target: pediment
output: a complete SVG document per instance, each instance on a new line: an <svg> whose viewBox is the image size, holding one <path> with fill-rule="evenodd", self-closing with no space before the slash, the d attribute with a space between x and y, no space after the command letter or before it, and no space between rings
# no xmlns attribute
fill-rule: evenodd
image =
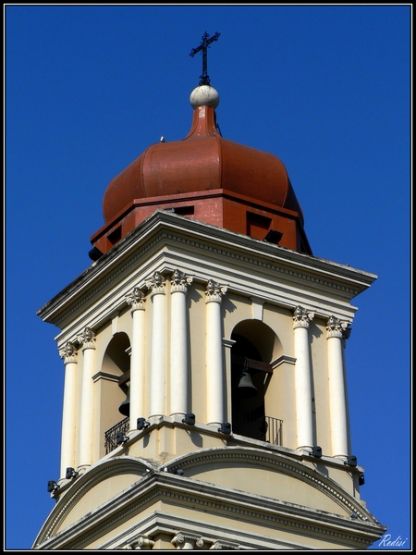
<svg viewBox="0 0 416 555"><path fill-rule="evenodd" d="M48 518L35 543L38 544L68 528L75 523L97 510L97 508L118 497L142 480L148 471L152 470L151 466L145 461L128 457L121 457L103 461L88 470L86 474L78 478L53 509Z"/></svg>
<svg viewBox="0 0 416 555"><path fill-rule="evenodd" d="M157 467L142 459L120 457L101 462L76 479L73 485L59 501L47 520L33 547L56 549L96 546L97 542L120 541L140 524L144 529L159 514L174 521L177 517L182 524L189 518L192 526L219 525L247 531L247 526L254 527L252 532L262 537L273 529L277 539L280 534L303 534L307 528L309 537L343 545L367 545L381 534L382 527L362 505L332 480L302 463L282 454L252 448L230 447L209 449L179 457Z"/></svg>
<svg viewBox="0 0 416 555"><path fill-rule="evenodd" d="M317 510L344 517L350 517L353 513L364 520L373 520L372 516L359 502L346 492L334 481L302 463L289 458L277 453L270 453L254 448L227 447L223 449L212 449L184 456L170 462L169 467L182 469L186 477L220 487L263 497L282 502L286 504Z"/></svg>

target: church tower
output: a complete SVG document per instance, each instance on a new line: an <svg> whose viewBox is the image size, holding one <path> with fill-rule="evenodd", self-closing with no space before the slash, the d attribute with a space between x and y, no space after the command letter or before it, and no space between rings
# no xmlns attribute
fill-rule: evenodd
<svg viewBox="0 0 416 555"><path fill-rule="evenodd" d="M305 233L302 211L283 163L274 156L222 138L215 116L219 98L206 73L206 47L210 40L205 34L201 48L205 63L200 85L190 93L193 117L189 133L184 140L152 144L108 185L103 201L104 224L92 237L91 266L38 311L41 319L60 328L56 341L65 371L60 477L47 486L56 503L35 540L34 549L298 549L365 548L381 536L385 528L373 517L359 494L365 476L350 448L344 350L356 309L350 301L370 286L377 276L314 256Z"/></svg>

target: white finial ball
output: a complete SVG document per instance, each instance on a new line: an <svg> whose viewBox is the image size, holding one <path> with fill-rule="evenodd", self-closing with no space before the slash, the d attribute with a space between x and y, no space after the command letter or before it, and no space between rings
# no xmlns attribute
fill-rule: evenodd
<svg viewBox="0 0 416 555"><path fill-rule="evenodd" d="M197 87L191 92L190 97L190 103L194 109L201 106L209 106L215 108L219 105L219 95L217 91L214 87L207 85L202 85Z"/></svg>

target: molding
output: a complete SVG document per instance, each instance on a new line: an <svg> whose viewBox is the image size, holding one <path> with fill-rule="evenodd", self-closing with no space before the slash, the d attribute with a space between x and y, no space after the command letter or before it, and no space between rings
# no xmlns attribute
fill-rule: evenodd
<svg viewBox="0 0 416 555"><path fill-rule="evenodd" d="M351 546L360 545L364 547L379 537L384 530L378 523L349 518L276 500L225 488L191 479L164 471L152 469L139 481L96 509L93 513L89 513L53 538L53 531L76 500L80 498L88 485L87 478L91 470L78 481L84 479L84 483L64 506L57 505L45 524L33 547L41 549L74 548L84 548L89 542L102 536L133 517L146 507L158 501L177 504L202 511L233 518L237 521L248 520L262 526L284 529L297 534L307 531L306 535Z"/></svg>
<svg viewBox="0 0 416 555"><path fill-rule="evenodd" d="M149 220L136 229L73 282L37 312L43 320L59 324L70 318L73 313L90 302L94 297L100 298L111 283L122 281L122 277L145 262L149 258L153 248L162 246L157 256L163 255L175 245L179 246L179 252L183 251L182 245L199 250L206 266L206 257L203 253L209 253L210 262L212 266L212 258L226 257L230 265L237 263L247 268L260 268L272 273L274 281L277 276L285 277L290 280L313 284L315 288L326 288L333 291L343 292L345 297L351 298L369 286L377 276L352 268L255 240L229 231L186 219L174 214L158 211ZM258 296L256 291L252 291L250 296ZM141 273L147 274L146 266Z"/></svg>
<svg viewBox="0 0 416 555"><path fill-rule="evenodd" d="M63 331L55 337L59 347L67 340L74 340L86 323L97 329L110 320L115 313L119 313L127 306L125 296L137 280L140 270L143 282L154 269L157 262L160 272L171 271L171 266L180 264L185 271L194 270L199 265L200 276L195 276L194 280L202 284L209 280L209 275L199 261L190 261L188 256L182 260L174 259L172 253L163 252L159 258L146 264L145 269L151 271L146 274L142 267L129 277L129 283L125 281L115 287L107 297L103 296L92 306L84 305L88 308L77 318L62 326ZM269 280L255 285L259 288L263 287L263 300L269 304L291 310L299 302L313 306L316 314L328 319L330 313L335 313L345 318L352 320L355 308L345 303L339 304L333 303L331 299L305 298L305 292L300 290L296 291L285 289L280 281L276 284ZM235 279L231 292L250 297L253 293L252 289L257 277L254 275L249 277L236 273L231 276L227 274L221 277L226 278L222 282ZM246 291L238 280L244 280L248 282L251 289ZM256 289L256 295L261 294ZM225 270L220 268L224 275Z"/></svg>
<svg viewBox="0 0 416 555"><path fill-rule="evenodd" d="M282 548L294 548L305 549L307 546L274 539L273 540L239 530L229 526L225 528L205 522L196 522L183 517L166 514L155 511L153 514L142 520L136 525L118 535L108 542L99 547L102 549L113 549L130 542L136 537L140 535L146 535L148 538L161 533L174 535L179 530L184 531L185 533L201 539L207 544L214 543L219 540L228 543L238 543L240 548L253 549L263 548L267 549Z"/></svg>
<svg viewBox="0 0 416 555"><path fill-rule="evenodd" d="M112 459L107 459L92 466L67 489L64 497L57 504L51 512L36 539L34 546L49 539L53 533L55 529L67 514L87 491L102 481L115 474L120 474L124 472L137 472L139 479L143 479L154 472L154 468L146 460L128 457L117 457ZM84 516L81 521L85 519ZM124 492L120 495L123 496Z"/></svg>
<svg viewBox="0 0 416 555"><path fill-rule="evenodd" d="M281 365L285 363L293 365L297 364L296 363L297 358L287 355L281 355L280 357L270 363L270 365L273 370Z"/></svg>
<svg viewBox="0 0 416 555"><path fill-rule="evenodd" d="M116 286L106 295L102 294L93 305L81 304L84 312L77 317L72 312L64 314L65 321L55 323L62 326L63 331L55 337L60 346L67 340L72 340L86 324L97 329L107 322L115 313L119 313L127 307L126 296L140 276L143 287L145 281L157 267L160 272L172 272L171 268L180 265L184 272L194 272L197 266L199 275L194 277L194 281L204 284L213 276L211 260L208 265L209 273L206 267L207 263L201 259L193 258L182 252L179 259L176 252L168 252L163 249L154 259L141 266L135 266L133 273L120 283L115 281ZM346 303L316 295L311 296L311 291L302 289L295 289L282 282L267 278L260 274L243 272L231 267L224 268L220 261L215 261L216 266L215 279L224 282L234 284L228 290L247 297L253 296L254 291L257 297L261 295L266 303L290 310L300 303L314 310L315 314L327 319L332 313L346 320L352 320L355 308ZM67 320L71 315L72 321Z"/></svg>
<svg viewBox="0 0 416 555"><path fill-rule="evenodd" d="M302 463L295 461L282 454L249 447L238 447L228 446L224 448L204 450L180 456L166 464L167 468L184 469L210 463L219 464L234 463L238 460L248 464L257 464L274 471L278 471L301 480L318 489L334 500L341 506L349 509L352 513L356 513L358 518L364 521L372 520L377 522L371 514L356 500L349 495L333 480L326 477Z"/></svg>
<svg viewBox="0 0 416 555"><path fill-rule="evenodd" d="M97 382L99 379L103 379L108 381L117 382L118 384L119 380L120 376L119 376L101 371L100 371L95 374L92 377L93 382Z"/></svg>
<svg viewBox="0 0 416 555"><path fill-rule="evenodd" d="M223 338L222 342L224 347L231 349L237 342L236 340Z"/></svg>

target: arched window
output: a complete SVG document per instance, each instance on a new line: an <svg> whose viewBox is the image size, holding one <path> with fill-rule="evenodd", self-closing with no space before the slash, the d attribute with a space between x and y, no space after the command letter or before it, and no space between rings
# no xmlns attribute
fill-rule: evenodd
<svg viewBox="0 0 416 555"><path fill-rule="evenodd" d="M118 432L124 432L128 427L129 405L130 363L130 342L126 333L122 332L115 334L108 345L103 358L102 366L102 370L99 374L98 387L99 385L99 401L100 413L99 417L100 427L100 433L101 455L112 450L116 445L116 436Z"/></svg>
<svg viewBox="0 0 416 555"><path fill-rule="evenodd" d="M230 338L235 342L231 350L231 392L232 414L232 429L234 433L265 441L267 437L267 418L265 414L265 395L273 373L270 363L273 359L280 344L274 332L263 323L257 320L246 320L236 325Z"/></svg>
<svg viewBox="0 0 416 555"><path fill-rule="evenodd" d="M261 356L255 346L247 339L234 333L231 338L236 341L231 351L232 371L232 428L235 433L258 439L265 440L265 425L264 392L263 373L253 370L253 361L261 362Z"/></svg>

